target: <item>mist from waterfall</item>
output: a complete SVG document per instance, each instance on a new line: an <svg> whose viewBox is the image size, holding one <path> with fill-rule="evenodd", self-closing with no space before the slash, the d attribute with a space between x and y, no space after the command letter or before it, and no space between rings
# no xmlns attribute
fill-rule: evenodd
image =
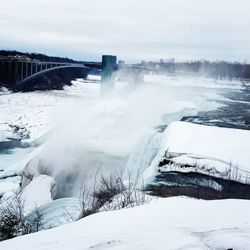
<svg viewBox="0 0 250 250"><path fill-rule="evenodd" d="M105 95L98 94L93 98L71 100L57 109L54 115L55 123L57 125L42 148L41 153L28 164L28 168L36 172L49 174L56 179L58 187L58 197L75 196L79 195L79 186L84 183L92 186L95 179L104 176L108 176L113 173L129 173L134 175L148 167L156 154L161 137L160 124L163 128L173 121L181 119L185 115L196 115L198 110L205 110L212 109L218 106L212 99L218 96L215 92L188 86L172 86L167 82L163 81L159 81L155 83L139 83L136 88L131 88L127 83L117 83L116 88Z"/></svg>

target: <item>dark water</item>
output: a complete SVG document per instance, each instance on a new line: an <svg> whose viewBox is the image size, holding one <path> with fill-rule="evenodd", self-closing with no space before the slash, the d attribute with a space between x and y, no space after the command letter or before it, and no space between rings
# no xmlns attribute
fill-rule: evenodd
<svg viewBox="0 0 250 250"><path fill-rule="evenodd" d="M194 116L184 117L181 121L186 121L193 122L199 124L209 125L222 127L233 128L243 129L250 130L250 90L246 89L240 90L231 90L225 89L227 90L221 90L217 93L230 100L219 101L223 104L223 106L214 111L202 112L198 112L198 116Z"/></svg>
<svg viewBox="0 0 250 250"><path fill-rule="evenodd" d="M250 185L237 182L238 181L227 180L197 173L189 172L191 173L169 172L159 172L155 177L154 182L150 184L146 187L146 190L153 195L158 196L166 197L183 195L198 198L211 200L212 199L226 199L231 198L246 199L250 199ZM221 188L220 190L215 187L220 186Z"/></svg>

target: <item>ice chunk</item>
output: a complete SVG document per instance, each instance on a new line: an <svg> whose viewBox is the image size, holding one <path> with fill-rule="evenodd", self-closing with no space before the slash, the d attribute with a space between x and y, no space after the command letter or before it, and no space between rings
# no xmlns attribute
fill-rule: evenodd
<svg viewBox="0 0 250 250"><path fill-rule="evenodd" d="M68 223L72 222L78 219L81 213L81 204L79 199L75 198L61 198L63 199L58 199L41 206L38 208L40 213L42 217L42 227L43 229L47 229L59 226ZM32 217L34 213L34 210L33 212L28 213L27 218Z"/></svg>
<svg viewBox="0 0 250 250"><path fill-rule="evenodd" d="M56 184L53 177L48 176L44 175L39 175L41 176L37 176L33 177L32 181L23 189L21 196L21 198L24 202L24 209L25 213L27 213L40 206L48 203L52 201L54 198L56 194Z"/></svg>

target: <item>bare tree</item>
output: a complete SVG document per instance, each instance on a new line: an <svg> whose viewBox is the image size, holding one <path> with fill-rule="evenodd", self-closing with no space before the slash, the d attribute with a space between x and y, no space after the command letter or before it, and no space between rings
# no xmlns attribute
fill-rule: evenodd
<svg viewBox="0 0 250 250"><path fill-rule="evenodd" d="M21 192L15 193L12 199L4 201L1 205L0 210L0 240L4 240L12 238L17 236L39 231L42 229L43 217L38 207L27 216L25 216L24 211L24 202L21 197Z"/></svg>
<svg viewBox="0 0 250 250"><path fill-rule="evenodd" d="M25 234L27 234L40 231L44 229L43 226L43 219L44 221L43 215L38 207L36 205L36 207L29 215L25 217L25 230L26 230Z"/></svg>
<svg viewBox="0 0 250 250"><path fill-rule="evenodd" d="M24 204L21 198L20 193L15 193L13 199L10 200L12 201L6 201L1 205L0 212L0 234L1 240L9 239L15 237L15 236L23 234L24 228L24 219L23 208Z"/></svg>
<svg viewBox="0 0 250 250"><path fill-rule="evenodd" d="M97 184L96 177L95 180L94 187L92 192L84 185L82 185L81 190L81 212L80 219L94 213L105 210L116 210L121 209L127 207L132 207L141 205L147 203L149 200L145 193L140 189L143 187L143 183L139 176L139 172L133 179L131 174L129 172L126 181L124 181L122 174L114 174L107 177L101 177L99 182Z"/></svg>

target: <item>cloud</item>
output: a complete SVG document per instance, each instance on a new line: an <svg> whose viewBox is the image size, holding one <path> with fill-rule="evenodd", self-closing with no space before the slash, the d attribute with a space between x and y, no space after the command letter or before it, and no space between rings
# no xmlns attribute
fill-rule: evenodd
<svg viewBox="0 0 250 250"><path fill-rule="evenodd" d="M102 0L95 1L79 0L35 0L10 0L1 4L0 15L0 43L2 48L17 49L37 51L80 59L100 59L101 55L107 53L113 53L123 59L132 61L146 59L154 59L175 57L181 60L204 58L210 59L245 60L250 57L250 43L249 28L250 18L248 11L250 5L248 0L212 0L208 1L192 0Z"/></svg>

